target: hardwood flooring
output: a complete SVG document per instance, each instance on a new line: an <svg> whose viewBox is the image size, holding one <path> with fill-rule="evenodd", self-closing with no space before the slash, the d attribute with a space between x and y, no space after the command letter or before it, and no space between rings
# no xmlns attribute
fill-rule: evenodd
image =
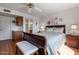
<svg viewBox="0 0 79 59"><path fill-rule="evenodd" d="M79 55L79 48L70 47L66 44L64 44L74 51L74 55Z"/></svg>
<svg viewBox="0 0 79 59"><path fill-rule="evenodd" d="M15 55L16 50L16 46L14 41L8 40L3 40L5 41L0 41L0 55Z"/></svg>
<svg viewBox="0 0 79 59"><path fill-rule="evenodd" d="M0 55L16 55L16 45L14 41L8 40L3 40L5 41L0 41ZM70 47L74 52L74 55L79 55L79 49L74 48Z"/></svg>

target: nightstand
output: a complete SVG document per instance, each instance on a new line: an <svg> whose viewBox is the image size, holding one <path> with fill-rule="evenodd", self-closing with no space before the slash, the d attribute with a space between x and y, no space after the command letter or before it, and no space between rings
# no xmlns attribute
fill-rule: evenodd
<svg viewBox="0 0 79 59"><path fill-rule="evenodd" d="M79 48L79 35L75 35L67 34L66 37L66 45L72 47Z"/></svg>

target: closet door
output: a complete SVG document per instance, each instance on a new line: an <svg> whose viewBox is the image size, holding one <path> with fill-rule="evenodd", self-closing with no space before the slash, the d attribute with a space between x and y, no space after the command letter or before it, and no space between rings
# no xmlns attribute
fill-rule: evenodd
<svg viewBox="0 0 79 59"><path fill-rule="evenodd" d="M4 40L11 39L11 23L10 25L11 21L10 23L10 17L4 16L0 16L0 40Z"/></svg>

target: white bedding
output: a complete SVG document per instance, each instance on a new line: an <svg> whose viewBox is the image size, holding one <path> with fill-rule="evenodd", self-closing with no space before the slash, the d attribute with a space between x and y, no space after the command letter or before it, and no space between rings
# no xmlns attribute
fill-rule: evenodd
<svg viewBox="0 0 79 59"><path fill-rule="evenodd" d="M61 46L61 45L65 43L65 38L66 40L65 35L64 33L56 32L42 32L40 33L34 33L37 35L45 36L45 37L47 41L47 43L46 48L49 55L56 55L58 50Z"/></svg>

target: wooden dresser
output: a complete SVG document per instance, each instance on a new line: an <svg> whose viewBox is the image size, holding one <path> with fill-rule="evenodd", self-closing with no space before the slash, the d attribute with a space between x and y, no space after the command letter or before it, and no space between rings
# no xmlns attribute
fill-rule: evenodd
<svg viewBox="0 0 79 59"><path fill-rule="evenodd" d="M22 41L23 36L22 35L23 32L21 31L12 31L12 40L16 42Z"/></svg>
<svg viewBox="0 0 79 59"><path fill-rule="evenodd" d="M79 48L79 35L75 35L67 34L66 37L66 44L71 47Z"/></svg>

